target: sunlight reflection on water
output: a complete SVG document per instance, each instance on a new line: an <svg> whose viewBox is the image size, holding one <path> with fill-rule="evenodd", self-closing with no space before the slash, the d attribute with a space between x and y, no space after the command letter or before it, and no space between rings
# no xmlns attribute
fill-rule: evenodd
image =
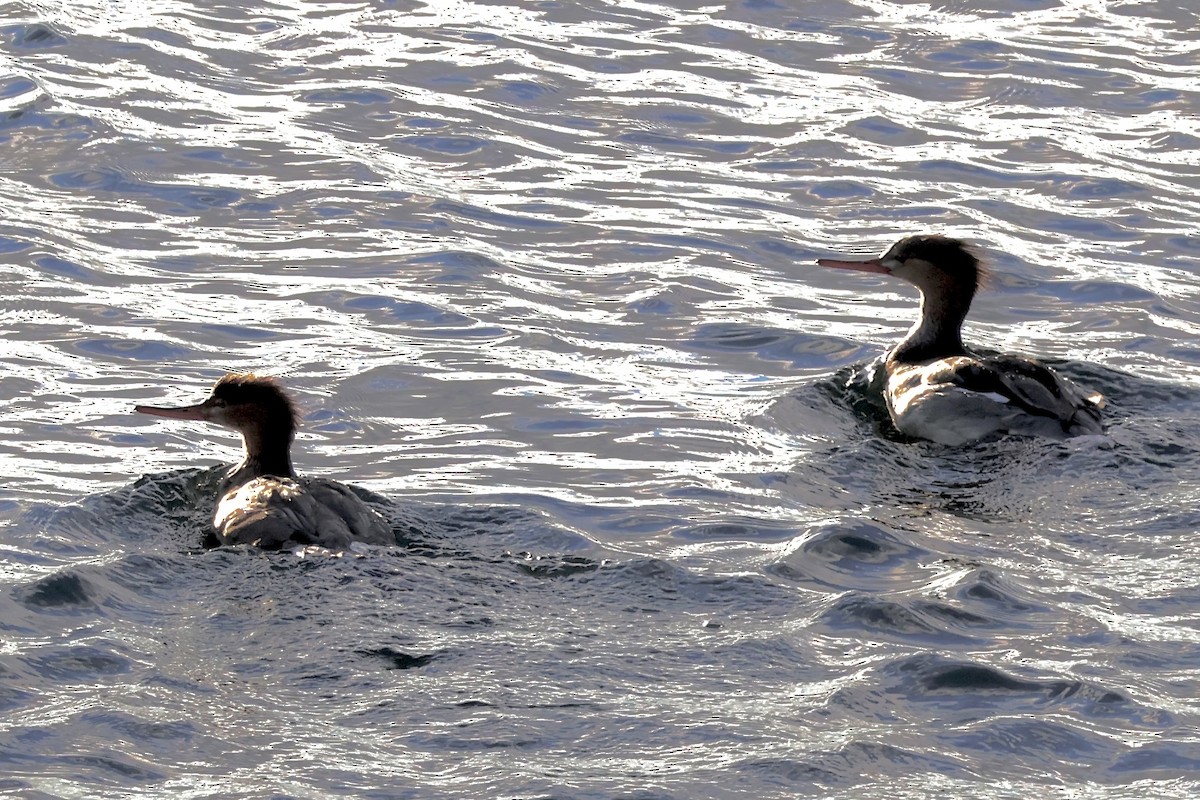
<svg viewBox="0 0 1200 800"><path fill-rule="evenodd" d="M146 7L106 3L12 4L0 33L0 254L4 460L0 699L13 724L0 738L1 785L17 791L227 793L247 780L287 794L615 796L851 796L883 786L903 797L962 796L1004 785L1017 797L1068 783L1098 797L1191 797L1200 760L1194 733L1194 528L1200 331L1195 11L1145 3L1074 0L911 3L859 0L788 3L281 3L233 7L173 0ZM895 434L865 368L909 327L916 300L906 286L819 270L811 262L834 253L879 253L899 235L931 229L979 243L995 272L967 325L979 347L1036 354L1109 397L1110 447L1003 440L951 452ZM400 537L397 551L334 559L199 550L218 473L194 469L236 459L236 442L225 431L134 418L133 404L191 396L227 369L277 373L298 395L304 419L296 465L376 490Z"/></svg>

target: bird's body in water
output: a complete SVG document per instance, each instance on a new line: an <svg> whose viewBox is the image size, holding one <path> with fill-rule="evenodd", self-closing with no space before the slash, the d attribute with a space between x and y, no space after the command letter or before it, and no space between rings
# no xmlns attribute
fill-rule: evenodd
<svg viewBox="0 0 1200 800"><path fill-rule="evenodd" d="M214 538L222 545L248 544L269 549L300 545L317 545L333 550L345 549L353 542L381 545L397 542L389 524L346 485L324 478L299 478L292 467L290 451L297 425L297 412L291 399L274 380L252 375L230 374L218 381L205 401L195 405L170 408L137 405L137 412L170 418L213 422L240 431L244 442L244 458L223 480L213 519Z"/></svg>
<svg viewBox="0 0 1200 800"><path fill-rule="evenodd" d="M1012 355L985 356L972 353L962 343L961 328L984 272L978 259L967 244L949 237L930 235L903 238L879 258L862 261L820 259L822 266L892 275L915 285L921 293L920 318L903 340L889 352L883 364L886 377L884 396L893 424L904 434L950 445L968 443L995 433L1031 434L1054 438L1103 433L1100 417L1103 398L1084 390L1033 359Z"/></svg>

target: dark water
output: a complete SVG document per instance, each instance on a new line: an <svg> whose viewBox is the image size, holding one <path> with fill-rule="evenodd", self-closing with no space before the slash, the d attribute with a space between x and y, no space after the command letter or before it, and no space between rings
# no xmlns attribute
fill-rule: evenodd
<svg viewBox="0 0 1200 800"><path fill-rule="evenodd" d="M1200 559L1196 554L1200 431L1199 17L1169 4L1067 0L968 2L520 3L299 2L220 5L6 3L0 29L0 281L3 486L0 491L0 791L21 797L1002 798L1192 798L1200 788ZM868 365L910 324L915 300L903 285L811 266L820 255L881 250L900 235L924 230L971 237L989 254L993 286L977 300L966 335L982 348L1035 354L1109 398L1109 439L1059 443L1009 438L957 449L904 440L891 430L867 378ZM395 524L397 547L338 556L200 548L221 467L237 454L227 432L132 415L133 404L196 400L225 369L277 373L302 399L298 467L353 482Z"/></svg>

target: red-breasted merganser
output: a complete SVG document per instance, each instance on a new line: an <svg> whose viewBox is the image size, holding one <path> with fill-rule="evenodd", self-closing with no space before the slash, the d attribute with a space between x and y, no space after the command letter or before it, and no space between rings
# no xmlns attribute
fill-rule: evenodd
<svg viewBox="0 0 1200 800"><path fill-rule="evenodd" d="M820 266L894 275L916 286L921 294L921 316L902 341L889 352L884 363L886 379L885 398L892 421L901 433L949 445L971 442L997 432L1040 435L1057 439L1104 432L1099 418L1104 399L1097 393L1088 393L1035 360L1012 355L984 356L973 354L962 343L961 328L984 272L978 259L965 242L940 235L904 237L879 258L862 261L819 259Z"/></svg>
<svg viewBox="0 0 1200 800"><path fill-rule="evenodd" d="M352 542L395 545L396 539L388 523L345 485L323 478L299 478L293 469L290 454L298 417L294 402L273 379L247 374L229 374L217 381L208 399L196 405L169 408L138 405L135 411L168 418L214 422L239 431L243 436L245 456L223 480L213 520L214 533L221 545L249 544L270 549L296 545L317 545L333 550L345 549Z"/></svg>

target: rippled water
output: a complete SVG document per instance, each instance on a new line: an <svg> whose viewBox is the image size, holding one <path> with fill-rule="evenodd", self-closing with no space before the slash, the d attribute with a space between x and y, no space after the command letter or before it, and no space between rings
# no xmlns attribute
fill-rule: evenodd
<svg viewBox="0 0 1200 800"><path fill-rule="evenodd" d="M167 0L157 3L5 3L0 32L0 233L4 484L0 498L0 789L20 796L359 797L1190 797L1200 788L1200 558L1195 554L1200 447L1198 15L1171 4L1066 0L668 4L633 2L285 2L233 5ZM890 429L865 369L910 323L916 302L905 286L812 266L819 255L883 250L898 235L924 230L969 236L990 255L992 288L977 300L967 335L982 348L1035 353L1109 398L1110 445L1006 439L958 449L905 440ZM226 369L277 373L301 396L305 419L297 466L354 482L397 527L397 548L338 558L200 548L220 469L238 450L227 432L132 415L133 404L195 400Z"/></svg>

